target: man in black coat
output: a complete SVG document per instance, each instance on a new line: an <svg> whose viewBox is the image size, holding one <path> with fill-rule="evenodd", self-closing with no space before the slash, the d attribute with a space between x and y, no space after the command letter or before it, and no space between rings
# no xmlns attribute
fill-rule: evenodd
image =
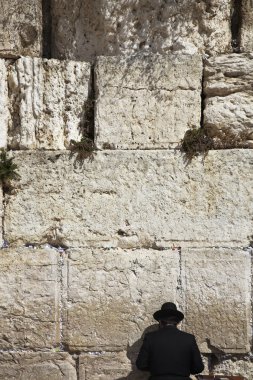
<svg viewBox="0 0 253 380"><path fill-rule="evenodd" d="M159 323L159 330L146 334L136 362L136 365L139 370L149 371L151 374L150 380L190 380L190 374L197 374L203 371L204 367L198 347L194 336L185 332L181 331L177 328L178 323L183 320L184 316L177 308L175 304L170 302L168 302L162 305L161 310L156 311L153 316Z"/></svg>

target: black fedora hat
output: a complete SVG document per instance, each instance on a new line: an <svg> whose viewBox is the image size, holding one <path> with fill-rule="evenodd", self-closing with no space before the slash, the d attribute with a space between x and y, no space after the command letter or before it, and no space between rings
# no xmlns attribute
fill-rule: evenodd
<svg viewBox="0 0 253 380"><path fill-rule="evenodd" d="M167 302L162 305L161 310L156 311L153 315L154 319L155 319L158 321L164 318L166 318L172 316L177 318L179 323L181 321L184 319L184 314L178 310L177 311L177 307L174 303L170 302Z"/></svg>

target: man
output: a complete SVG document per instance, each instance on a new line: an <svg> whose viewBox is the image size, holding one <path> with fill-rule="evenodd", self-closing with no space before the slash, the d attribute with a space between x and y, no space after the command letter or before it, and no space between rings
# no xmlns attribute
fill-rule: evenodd
<svg viewBox="0 0 253 380"><path fill-rule="evenodd" d="M146 334L136 362L136 365L139 370L149 371L151 374L150 380L190 380L190 374L197 374L203 371L204 367L198 347L194 336L185 332L178 330L177 325L184 319L184 314L177 310L176 304L169 302L162 304L161 310L156 311L153 316L159 323L159 330Z"/></svg>

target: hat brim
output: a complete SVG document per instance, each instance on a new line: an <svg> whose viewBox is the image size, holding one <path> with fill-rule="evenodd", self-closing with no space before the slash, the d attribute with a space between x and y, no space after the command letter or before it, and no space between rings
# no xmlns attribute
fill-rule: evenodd
<svg viewBox="0 0 253 380"><path fill-rule="evenodd" d="M184 314L181 312L177 310L157 310L153 315L154 319L158 321L164 318L166 318L172 316L177 318L178 322L182 321L184 318Z"/></svg>

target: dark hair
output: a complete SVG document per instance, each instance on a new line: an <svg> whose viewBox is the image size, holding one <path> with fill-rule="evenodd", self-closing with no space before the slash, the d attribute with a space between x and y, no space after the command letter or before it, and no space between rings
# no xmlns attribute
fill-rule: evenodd
<svg viewBox="0 0 253 380"><path fill-rule="evenodd" d="M163 318L160 320L159 321L160 325L163 327L168 325L172 325L176 326L179 322L178 318L174 316L170 316L170 317Z"/></svg>

